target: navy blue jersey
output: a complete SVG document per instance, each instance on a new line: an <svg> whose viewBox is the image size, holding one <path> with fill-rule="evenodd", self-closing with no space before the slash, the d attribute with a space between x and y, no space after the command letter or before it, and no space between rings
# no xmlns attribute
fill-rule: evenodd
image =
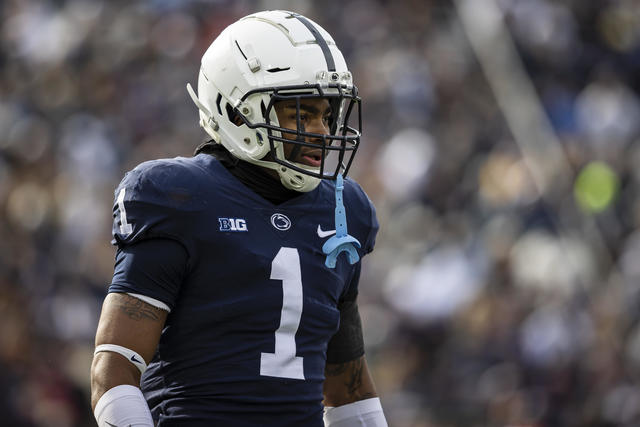
<svg viewBox="0 0 640 427"><path fill-rule="evenodd" d="M113 236L115 243L123 250L144 241L167 242L180 265L157 265L157 269L165 269L167 280L135 280L136 274L126 275L129 264L122 265L108 291L144 294L164 302L171 308L157 351L141 381L141 386L158 425L322 426L322 391L327 344L338 328L339 318L338 303L343 294L357 292L357 265L349 265L345 254L340 255L335 269L326 268L321 247L334 228L335 188L333 182L323 180L316 189L278 205L263 199L235 178L213 156L202 154L193 157L145 162L126 174L115 193ZM343 193L349 232L361 242L360 257L372 251L378 226L374 208L364 192L354 181L346 179Z"/></svg>

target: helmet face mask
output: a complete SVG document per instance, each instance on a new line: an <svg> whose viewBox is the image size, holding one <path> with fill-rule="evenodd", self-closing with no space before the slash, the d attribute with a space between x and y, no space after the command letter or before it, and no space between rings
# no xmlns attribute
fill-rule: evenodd
<svg viewBox="0 0 640 427"><path fill-rule="evenodd" d="M338 173L347 174L360 142L361 128L360 100L355 87L348 94L340 84L329 84L328 89L337 92L332 94L320 85L285 86L277 88L256 89L243 96L243 101L250 96L261 93L268 93L269 103L261 109L263 122L252 122L238 112L245 125L252 129L261 129L266 131L269 147L268 159L286 168L315 178L335 180ZM306 100L322 99L327 100L331 110L327 133L317 133L306 130L300 115ZM277 119L273 121L275 106L286 101L295 107L296 127L282 127ZM296 162L296 155L285 157L285 151L297 153L304 149L317 151L320 163L316 168ZM289 150L284 149L289 144Z"/></svg>
<svg viewBox="0 0 640 427"><path fill-rule="evenodd" d="M270 11L250 15L229 26L216 38L203 57L198 83L198 97L188 85L189 92L200 111L200 124L210 136L238 158L276 171L284 187L302 192L313 190L322 179L336 179L338 173L347 174L360 142L361 128L360 99L341 53L328 33L318 25L300 15L283 11ZM305 114L305 104L326 100L330 106L331 116L327 126L320 134L317 127L306 129L300 115ZM282 102L295 107L295 125L288 121L286 128L280 124L277 111ZM313 153L314 159L300 162L297 153Z"/></svg>

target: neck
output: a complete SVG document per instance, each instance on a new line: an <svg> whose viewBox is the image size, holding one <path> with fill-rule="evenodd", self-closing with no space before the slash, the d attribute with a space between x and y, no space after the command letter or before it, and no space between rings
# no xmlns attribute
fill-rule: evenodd
<svg viewBox="0 0 640 427"><path fill-rule="evenodd" d="M229 153L222 145L211 142L207 142L196 149L196 154L203 153L209 154L215 157L229 172L246 186L265 199L275 204L279 204L298 196L302 193L285 188L282 184L276 171L266 168L238 159Z"/></svg>

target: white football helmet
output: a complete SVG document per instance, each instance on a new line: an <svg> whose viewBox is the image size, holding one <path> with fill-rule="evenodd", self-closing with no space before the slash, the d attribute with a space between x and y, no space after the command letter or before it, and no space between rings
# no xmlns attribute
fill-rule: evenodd
<svg viewBox="0 0 640 427"><path fill-rule="evenodd" d="M187 89L200 111L200 124L216 143L220 143L237 158L277 171L284 187L307 193L317 187L321 179L336 179L338 173L347 174L360 141L361 129L360 99L342 54L329 34L317 24L301 15L286 11L266 11L247 16L229 26L215 39L202 58L198 82L198 96L188 84ZM306 98L326 98L331 106L330 134L326 135L308 132L300 125L300 102ZM296 140L284 138L274 108L275 103L283 100L295 100L297 107L297 129L286 134L295 136ZM283 144L294 144L294 151L306 146L322 150L321 163L318 168L285 159ZM356 125L349 125L349 118L353 116Z"/></svg>

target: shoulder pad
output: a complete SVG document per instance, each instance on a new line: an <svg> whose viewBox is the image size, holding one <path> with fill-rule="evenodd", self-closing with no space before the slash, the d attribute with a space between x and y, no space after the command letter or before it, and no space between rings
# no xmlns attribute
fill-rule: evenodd
<svg viewBox="0 0 640 427"><path fill-rule="evenodd" d="M114 193L115 198L113 208L113 243L128 244L138 240L155 237L165 237L181 240L189 226L188 213L202 209L203 199L199 195L199 188L204 185L202 172L197 165L184 158L177 158L150 161L141 164L126 174Z"/></svg>

